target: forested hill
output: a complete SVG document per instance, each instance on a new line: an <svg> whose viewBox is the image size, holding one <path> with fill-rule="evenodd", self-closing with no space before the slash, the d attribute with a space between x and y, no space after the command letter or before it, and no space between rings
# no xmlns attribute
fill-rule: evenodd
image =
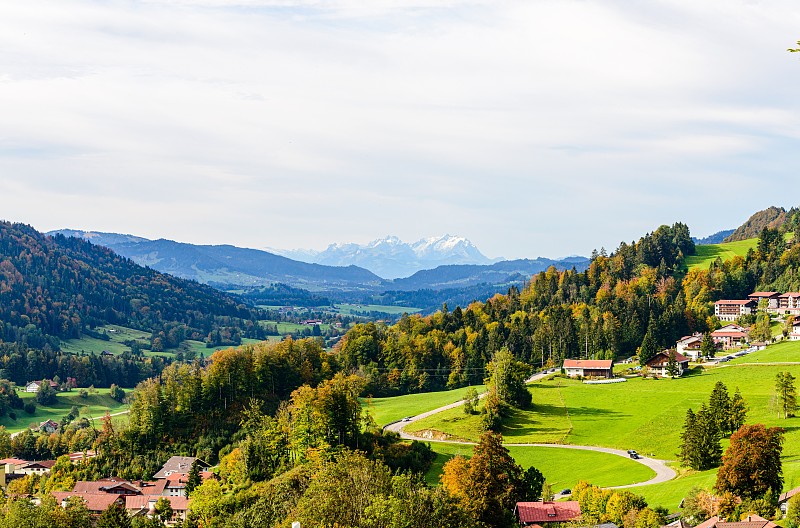
<svg viewBox="0 0 800 528"><path fill-rule="evenodd" d="M224 333L254 330L253 322L258 314L232 297L207 286L169 276L141 266L104 248L79 239L60 236L48 237L26 225L0 222L0 342L38 349L46 347L57 351L61 339L78 338L95 326L103 324L117 324L153 332L172 330L171 339L179 341L186 338L203 339L213 330L225 329Z"/></svg>
<svg viewBox="0 0 800 528"><path fill-rule="evenodd" d="M733 242L758 237L764 228L776 229L780 229L789 221L794 218L797 209L793 208L787 211L782 207L777 207L773 206L764 210L754 213L745 223L740 226L731 234L724 239L724 242Z"/></svg>

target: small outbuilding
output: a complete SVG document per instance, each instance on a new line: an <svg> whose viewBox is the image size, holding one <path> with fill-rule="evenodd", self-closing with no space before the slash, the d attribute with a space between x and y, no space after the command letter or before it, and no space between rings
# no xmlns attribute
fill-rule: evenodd
<svg viewBox="0 0 800 528"><path fill-rule="evenodd" d="M587 360L565 359L563 367L568 377L588 377L613 378L613 364L612 360Z"/></svg>

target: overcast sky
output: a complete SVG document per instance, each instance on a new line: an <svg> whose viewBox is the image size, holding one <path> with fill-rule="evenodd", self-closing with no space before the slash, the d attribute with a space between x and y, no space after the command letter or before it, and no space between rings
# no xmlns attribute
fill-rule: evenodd
<svg viewBox="0 0 800 528"><path fill-rule="evenodd" d="M229 243L245 247L322 248L332 242L366 242L392 233L407 241L447 233L468 237L489 257L564 256L632 240L664 223L687 222L696 237L738 226L753 212L771 205L800 206L800 57L785 50L800 40L800 3L796 0L604 0L447 1L427 0L322 0L40 1L0 2L0 217L46 230L69 227L199 243Z"/></svg>

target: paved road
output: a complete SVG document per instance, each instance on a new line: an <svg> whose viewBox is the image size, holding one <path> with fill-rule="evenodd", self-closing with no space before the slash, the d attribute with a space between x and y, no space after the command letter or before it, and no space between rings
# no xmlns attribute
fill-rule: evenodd
<svg viewBox="0 0 800 528"><path fill-rule="evenodd" d="M676 472L667 466L664 461L647 457L641 457L635 461L652 469L656 472L656 476L646 481L620 486L615 486L610 489L620 489L661 483L669 481L676 477ZM459 401L409 418L404 421L395 422L384 427L385 430L397 432L403 439L416 440L431 440L418 436L403 431L406 425L446 410L461 406L465 402ZM602 447L559 444L521 443L510 443L505 446L534 447L573 449L600 452L629 458L628 452L622 450ZM466 445L474 445L474 442L470 442L446 440L437 440L435 442ZM531 377L527 382L532 382L550 375L546 373L540 373Z"/></svg>

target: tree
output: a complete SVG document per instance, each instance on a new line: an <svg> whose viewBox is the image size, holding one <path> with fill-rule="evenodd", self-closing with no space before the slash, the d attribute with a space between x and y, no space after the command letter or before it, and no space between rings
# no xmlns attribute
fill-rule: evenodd
<svg viewBox="0 0 800 528"><path fill-rule="evenodd" d="M174 515L173 509L170 500L166 497L160 497L156 502L154 506L154 512L158 519L159 519L163 522L171 521Z"/></svg>
<svg viewBox="0 0 800 528"><path fill-rule="evenodd" d="M729 396L727 388L722 381L718 381L712 390L709 400L709 412L712 420L720 431L720 435L724 435L729 432L731 419L731 400Z"/></svg>
<svg viewBox="0 0 800 528"><path fill-rule="evenodd" d="M679 374L679 366L676 359L676 352L674 349L670 349L667 362L666 369L667 372L671 378L676 378Z"/></svg>
<svg viewBox="0 0 800 528"><path fill-rule="evenodd" d="M679 457L683 465L699 470L704 470L716 467L720 464L722 451L720 443L721 434L708 408L703 404L700 410L695 414L690 408L687 413L681 438Z"/></svg>
<svg viewBox="0 0 800 528"><path fill-rule="evenodd" d="M775 392L774 397L776 405L778 409L778 415L783 414L784 419L794 415L797 405L796 397L795 378L788 372L784 372L776 374Z"/></svg>
<svg viewBox="0 0 800 528"><path fill-rule="evenodd" d="M759 314L756 319L756 323L752 327L750 334L751 340L769 342L772 338L771 324L770 315L765 312Z"/></svg>
<svg viewBox="0 0 800 528"><path fill-rule="evenodd" d="M795 495L789 500L787 508L786 517L786 528L800 528L800 495Z"/></svg>
<svg viewBox="0 0 800 528"><path fill-rule="evenodd" d="M186 497L189 497L192 492L198 487L202 484L200 473L200 468L199 463L197 458L192 463L189 473L187 477L187 481L185 487L185 491Z"/></svg>
<svg viewBox="0 0 800 528"><path fill-rule="evenodd" d="M655 324L655 317L651 315L647 330L638 351L639 363L643 366L658 353L658 346L654 335L656 331Z"/></svg>
<svg viewBox="0 0 800 528"><path fill-rule="evenodd" d="M42 380L36 395L37 402L41 405L51 405L56 403L57 397L56 392L54 388L50 386L50 382L47 380Z"/></svg>
<svg viewBox="0 0 800 528"><path fill-rule="evenodd" d="M729 419L729 425L731 434L743 426L746 420L747 412L747 406L745 400L744 400L738 387L737 388L731 400Z"/></svg>
<svg viewBox="0 0 800 528"><path fill-rule="evenodd" d="M464 402L463 409L464 413L470 415L474 413L477 406L479 397L477 392L474 387L469 387L465 393L464 398Z"/></svg>
<svg viewBox="0 0 800 528"><path fill-rule="evenodd" d="M715 357L717 349L713 339L710 332L705 332L703 336L701 343L701 352L703 356L707 358L711 358Z"/></svg>
<svg viewBox="0 0 800 528"><path fill-rule="evenodd" d="M766 428L762 423L753 425L745 425L731 436L730 444L723 457L723 465L718 471L715 489L719 492L729 491L744 498L755 499L770 494L772 499L776 499L782 489L783 483L781 457L784 437L782 428Z"/></svg>
<svg viewBox="0 0 800 528"><path fill-rule="evenodd" d="M130 517L123 506L117 503L112 503L106 510L102 512L98 519L96 526L98 528L131 528L131 522Z"/></svg>
<svg viewBox="0 0 800 528"><path fill-rule="evenodd" d="M798 48L789 48L788 51L791 52L800 52L800 41L797 42Z"/></svg>
<svg viewBox="0 0 800 528"><path fill-rule="evenodd" d="M698 455L699 451L697 444L697 420L694 412L689 408L686 415L682 432L681 437L680 451L678 455L682 465L695 469L699 468L700 464Z"/></svg>
<svg viewBox="0 0 800 528"><path fill-rule="evenodd" d="M115 384L112 384L109 391L109 396L116 401L122 403L125 397L125 391L121 388Z"/></svg>

